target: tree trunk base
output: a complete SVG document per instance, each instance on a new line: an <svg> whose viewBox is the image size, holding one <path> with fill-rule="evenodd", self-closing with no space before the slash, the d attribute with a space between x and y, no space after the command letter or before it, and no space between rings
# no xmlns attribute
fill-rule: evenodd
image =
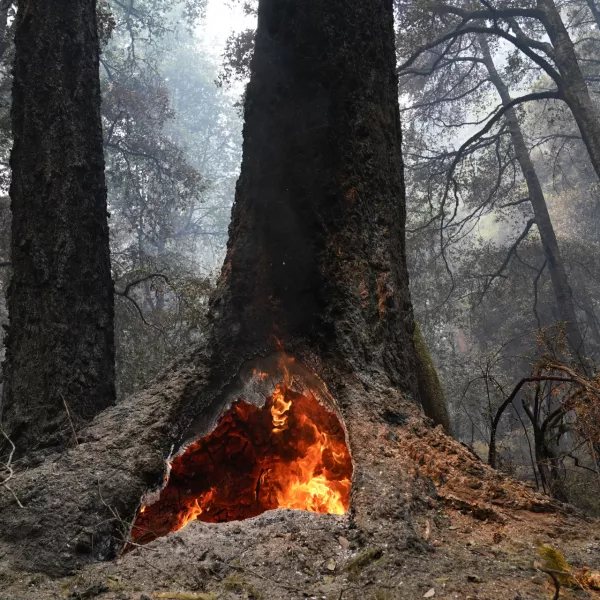
<svg viewBox="0 0 600 600"><path fill-rule="evenodd" d="M168 459L180 453L186 445L209 433L236 399L241 397L258 405L265 402L267 393L248 399L248 390L240 390L238 374L248 370L248 360L239 359L215 360L206 346L198 348L180 360L158 378L151 387L106 410L88 427L78 433L78 445L60 454L44 453L32 454L15 465L15 474L6 487L0 487L0 554L7 553L16 567L58 575L72 572L89 562L114 558L128 542L132 523L150 493L159 489L164 482ZM321 360L300 344L293 350L296 361L318 377L345 427L353 464L350 510L346 519L363 530L378 529L382 521L404 523L413 499L415 482L412 474L398 457L397 438L409 422L422 419L418 408L411 398L403 398L397 389L380 385L378 375L349 373L335 359ZM268 356L278 351L274 342L253 356ZM19 509L15 496L24 507Z"/></svg>
<svg viewBox="0 0 600 600"><path fill-rule="evenodd" d="M31 457L28 464L17 464L14 478L8 483L10 490L0 487L0 554L14 568L65 576L94 561L111 560L125 549L138 508L164 483L167 459L180 452L186 443L209 433L240 393L234 376L249 368L246 360L229 362L226 374L221 360L217 361L204 346L176 362L148 389L103 412L89 427L79 434L78 445L61 454ZM299 345L292 354L325 385L345 428L354 466L349 511L343 516L273 510L253 519L221 524L194 524L189 528L205 542L240 545L257 557L262 543L293 531L318 532L317 538L376 539L377 544L404 548L413 544L426 547L429 543L415 532L414 520L446 503L479 519L502 522L502 509L544 511L553 510L553 503L500 476L443 433L441 427L433 429L412 399L403 397L396 389L382 385L377 373L359 375L344 370L334 359L321 360ZM152 547L171 547L187 537L186 529L130 553L144 557ZM268 356L279 349L267 346L255 356ZM195 545L189 552L204 552L204 545ZM16 496L25 508L18 508Z"/></svg>

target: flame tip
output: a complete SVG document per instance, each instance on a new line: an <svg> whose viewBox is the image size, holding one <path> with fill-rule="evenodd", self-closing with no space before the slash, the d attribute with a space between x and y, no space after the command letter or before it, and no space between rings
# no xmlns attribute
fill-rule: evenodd
<svg viewBox="0 0 600 600"><path fill-rule="evenodd" d="M352 466L343 428L335 414L326 410L309 390L292 390L294 379L288 368L294 358L284 353L279 361L281 380L262 409L239 399L222 418L212 433L194 443L181 455L173 459L170 478L157 503L141 508L133 532L138 532L142 543L154 524L164 532L179 530L192 520L215 522L237 520L276 508L298 509L321 513L344 514L348 509L351 484ZM257 368L252 371L252 376L260 380L274 375Z"/></svg>

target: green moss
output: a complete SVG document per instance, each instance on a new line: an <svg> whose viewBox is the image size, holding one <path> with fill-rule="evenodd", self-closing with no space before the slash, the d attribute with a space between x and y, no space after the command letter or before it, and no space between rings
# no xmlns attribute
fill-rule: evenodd
<svg viewBox="0 0 600 600"><path fill-rule="evenodd" d="M380 559L384 552L379 548L370 548L360 553L355 557L346 563L344 569L350 574L357 577L364 568L370 564Z"/></svg>
<svg viewBox="0 0 600 600"><path fill-rule="evenodd" d="M238 593L246 593L248 597L257 600L262 600L263 594L251 584L245 580L241 574L237 573L233 573L224 580L223 584L226 589Z"/></svg>
<svg viewBox="0 0 600 600"><path fill-rule="evenodd" d="M417 362L417 366L416 373L419 393L425 414L437 424L442 425L447 433L451 434L451 427L445 399L442 387L440 382L432 359L425 342L418 324L415 324L414 336L414 340Z"/></svg>

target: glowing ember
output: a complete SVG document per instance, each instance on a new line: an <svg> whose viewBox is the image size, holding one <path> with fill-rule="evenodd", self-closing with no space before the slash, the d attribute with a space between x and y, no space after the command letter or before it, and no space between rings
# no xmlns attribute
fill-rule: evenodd
<svg viewBox="0 0 600 600"><path fill-rule="evenodd" d="M241 400L237 401L223 417L213 432L190 446L185 453L173 460L170 476L156 503L142 508L132 531L132 540L137 543L144 543L183 527L190 521L196 519L207 522L221 522L248 518L276 508L291 508L323 513L343 514L348 510L352 467L343 429L336 415L326 410L310 392L301 393L291 389L291 379L286 368L283 382L277 387L262 409ZM255 377L263 379L266 375L256 372Z"/></svg>

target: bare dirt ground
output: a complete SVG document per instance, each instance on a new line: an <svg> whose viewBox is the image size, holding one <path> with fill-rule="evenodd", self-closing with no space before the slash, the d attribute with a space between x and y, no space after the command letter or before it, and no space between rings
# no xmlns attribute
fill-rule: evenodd
<svg viewBox="0 0 600 600"><path fill-rule="evenodd" d="M0 600L58 599L143 600L168 597L177 600L263 599L384 600L407 599L522 600L553 599L556 590L550 576L538 570L541 561L536 544L550 544L562 552L572 568L600 569L600 523L569 508L556 504L492 470L457 443L435 430L416 424L385 429L373 443L373 452L380 456L382 463L400 460L415 478L415 491L404 508L404 514L397 514L398 529L391 518L379 519L376 501L371 510L373 521L368 528L356 523L351 513L342 517L287 510L271 511L253 519L223 524L194 523L146 546L137 548L111 562L91 565L67 578L51 579L44 575L11 571L0 555ZM560 599L600 598L600 592L561 585ZM408 520L410 536L405 535Z"/></svg>

